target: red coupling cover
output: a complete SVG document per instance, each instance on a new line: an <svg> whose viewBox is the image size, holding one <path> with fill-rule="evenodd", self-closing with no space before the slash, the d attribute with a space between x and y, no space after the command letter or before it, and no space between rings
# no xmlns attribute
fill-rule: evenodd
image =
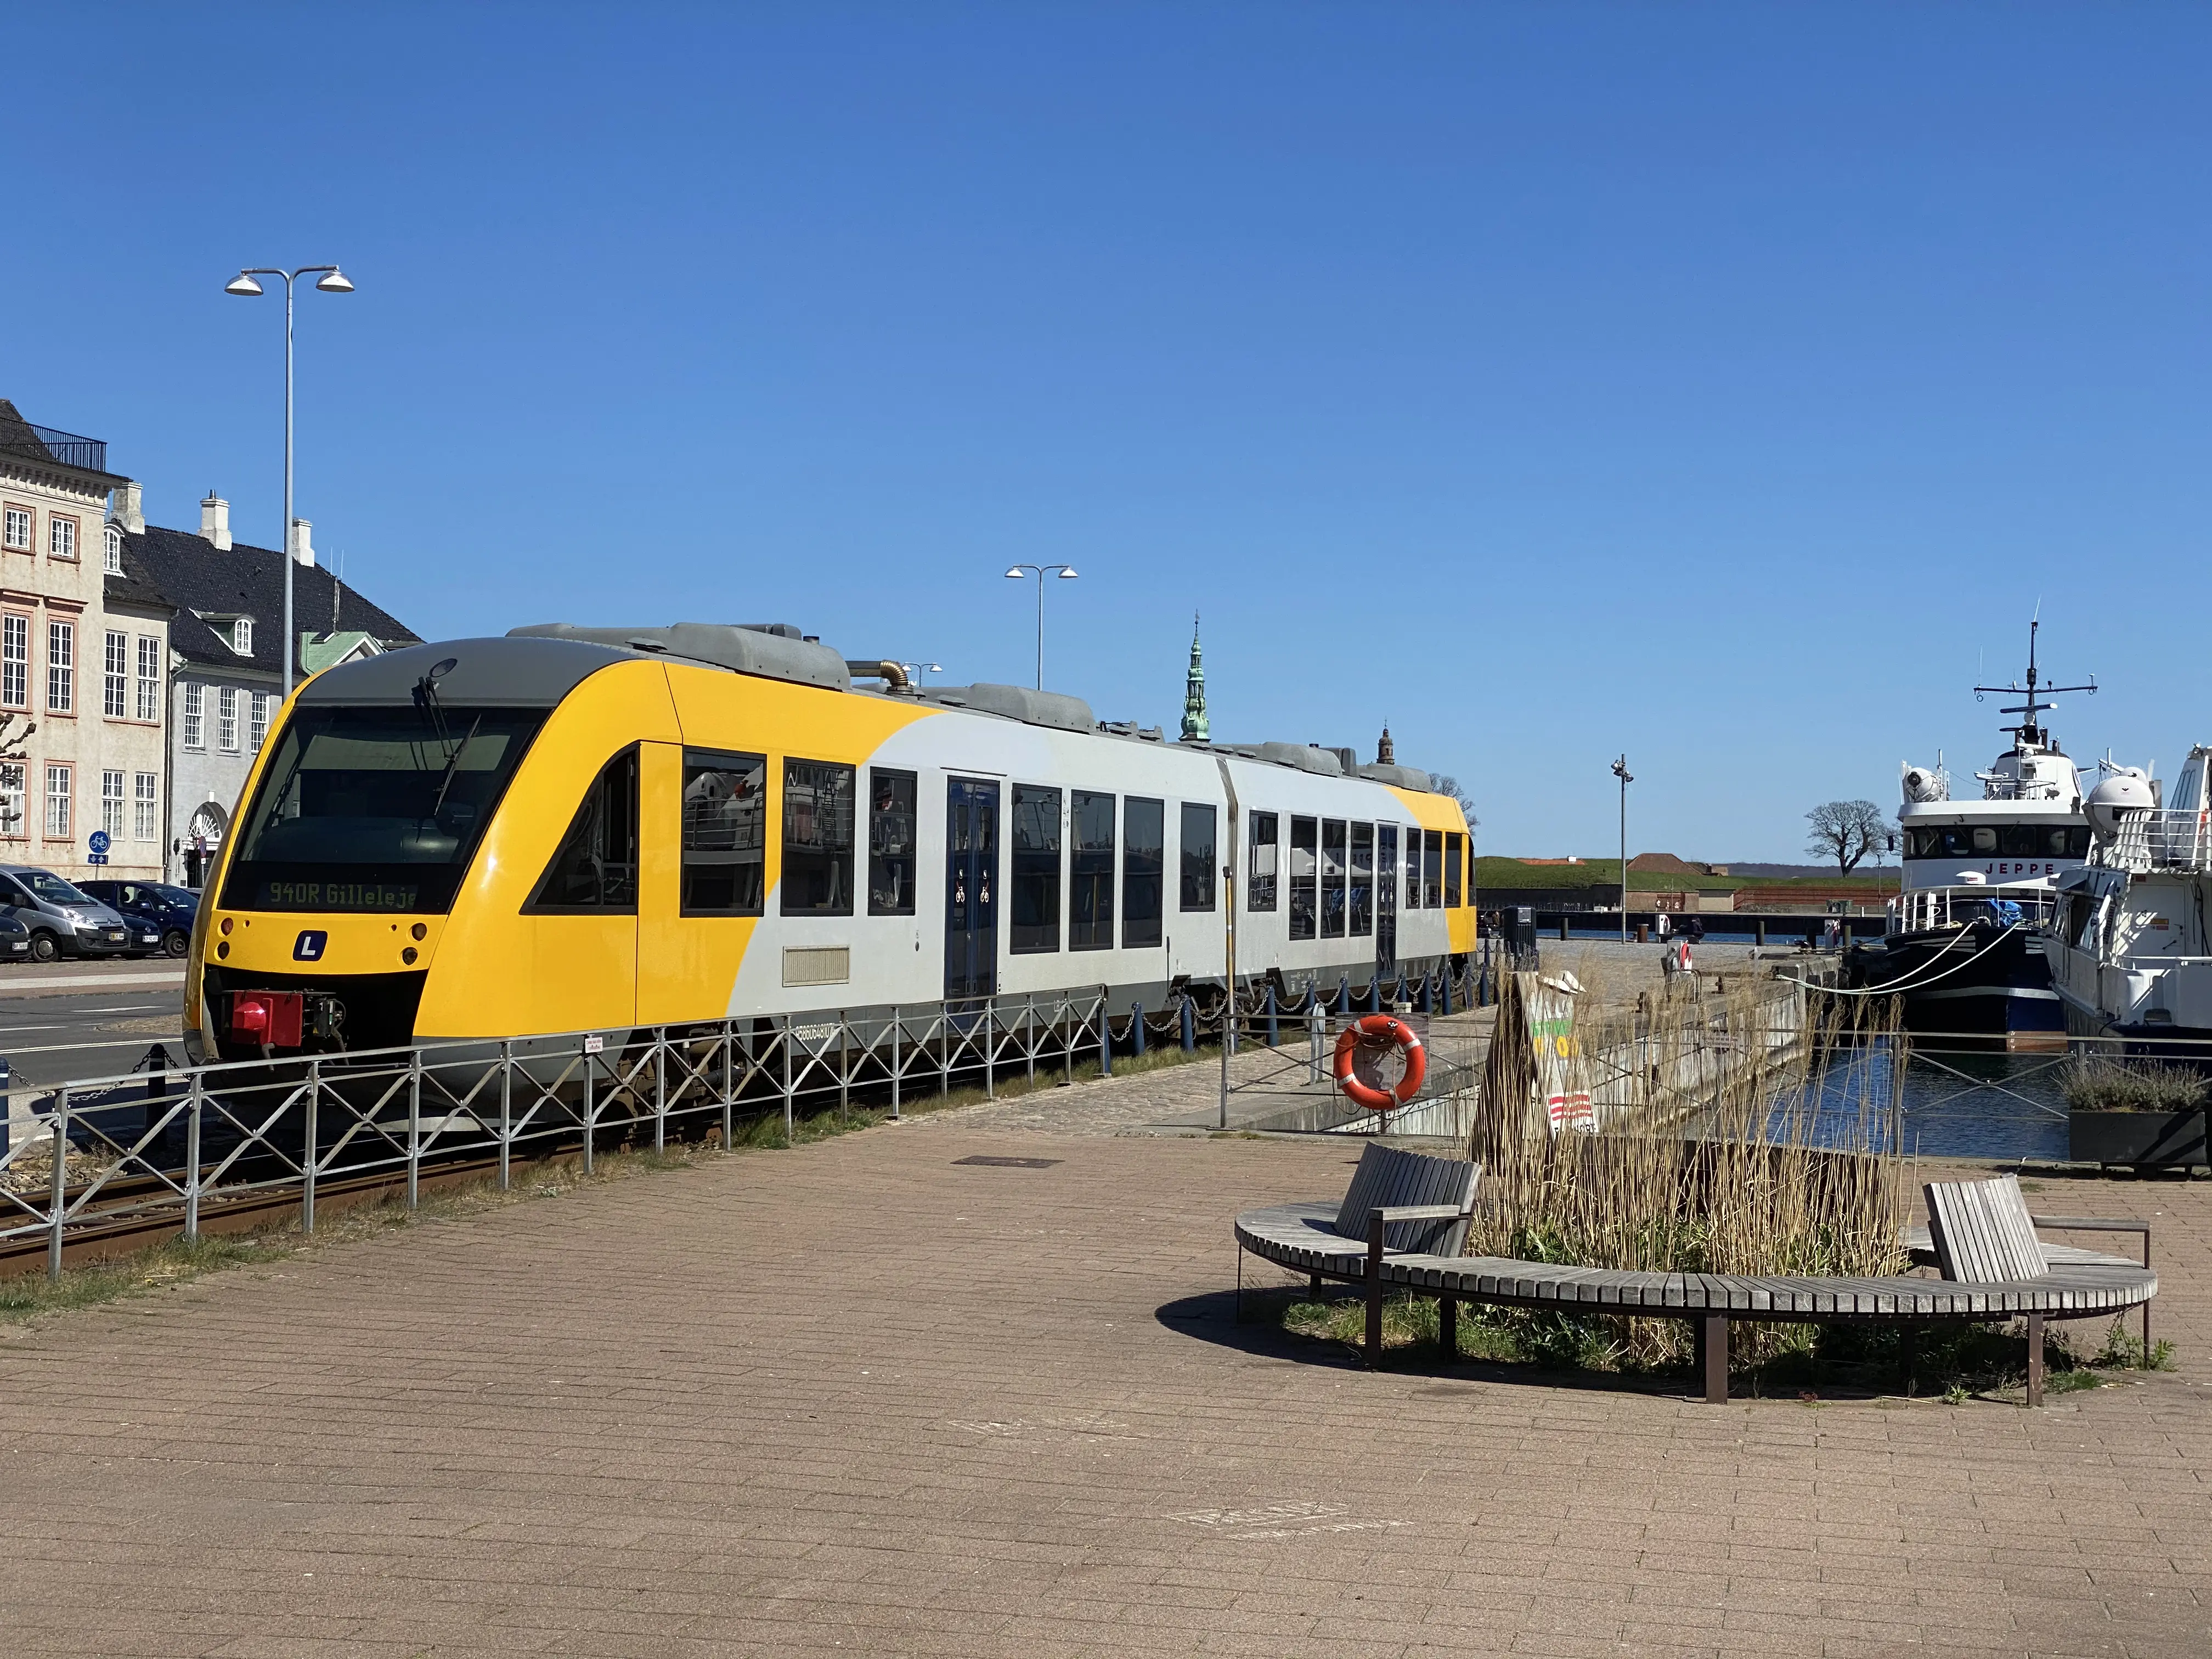
<svg viewBox="0 0 2212 1659"><path fill-rule="evenodd" d="M270 1047L296 1048L301 1045L305 997L299 992L242 991L231 994L230 1033L234 1037Z"/></svg>

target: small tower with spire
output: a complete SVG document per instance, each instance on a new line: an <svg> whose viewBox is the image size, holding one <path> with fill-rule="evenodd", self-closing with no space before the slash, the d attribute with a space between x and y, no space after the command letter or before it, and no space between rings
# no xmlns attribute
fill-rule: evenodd
<svg viewBox="0 0 2212 1659"><path fill-rule="evenodd" d="M1205 679L1199 633L1199 615L1194 612L1194 635L1187 677L1185 702L1181 724L1181 735L1183 741L1209 741L1210 729L1206 708Z"/></svg>
<svg viewBox="0 0 2212 1659"><path fill-rule="evenodd" d="M1382 730L1376 750L1376 765L1395 765L1395 746L1386 721Z"/></svg>

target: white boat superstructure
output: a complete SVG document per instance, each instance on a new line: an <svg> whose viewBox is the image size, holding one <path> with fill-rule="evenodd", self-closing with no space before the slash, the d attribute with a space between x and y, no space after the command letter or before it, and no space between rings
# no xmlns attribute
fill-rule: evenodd
<svg viewBox="0 0 2212 1659"><path fill-rule="evenodd" d="M2212 1038L2212 745L2193 747L2168 801L2162 801L2157 783L2137 768L2116 769L2089 793L2088 813L2095 839L2088 864L2059 878L2057 910L2047 927L2043 945L2072 1031L2083 1035L2116 1035L2148 1041Z"/></svg>

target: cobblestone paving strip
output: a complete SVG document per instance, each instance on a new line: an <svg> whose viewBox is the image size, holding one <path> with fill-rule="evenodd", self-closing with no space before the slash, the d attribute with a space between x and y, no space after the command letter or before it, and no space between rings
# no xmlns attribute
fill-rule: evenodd
<svg viewBox="0 0 2212 1659"><path fill-rule="evenodd" d="M2212 1651L2211 1186L2053 1179L2038 1204L2078 1212L2154 1215L2165 1291L2156 1315L2184 1368L2024 1410L1990 1403L1739 1401L1718 1409L1653 1390L1418 1361L1380 1375L1231 1316L1230 1218L1242 1206L1341 1190L1357 1146L1319 1139L1177 1139L1115 1133L1104 1085L1014 1104L1060 1120L1018 1129L979 1108L777 1153L721 1159L383 1237L0 1334L0 1649L13 1654L1113 1655L2089 1655L2155 1659ZM1213 1085L1205 1063L1127 1082L1133 1091ZM957 1164L975 1155L1059 1159L1045 1169Z"/></svg>

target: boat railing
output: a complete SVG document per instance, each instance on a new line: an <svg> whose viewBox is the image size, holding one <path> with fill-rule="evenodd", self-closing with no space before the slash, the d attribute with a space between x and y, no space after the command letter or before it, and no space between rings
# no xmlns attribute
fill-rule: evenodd
<svg viewBox="0 0 2212 1659"><path fill-rule="evenodd" d="M2010 888L1965 884L1910 890L1888 899L1889 932L1917 933L1965 927L1978 921L2036 926L2048 921L2055 915L2057 895L2048 888Z"/></svg>

